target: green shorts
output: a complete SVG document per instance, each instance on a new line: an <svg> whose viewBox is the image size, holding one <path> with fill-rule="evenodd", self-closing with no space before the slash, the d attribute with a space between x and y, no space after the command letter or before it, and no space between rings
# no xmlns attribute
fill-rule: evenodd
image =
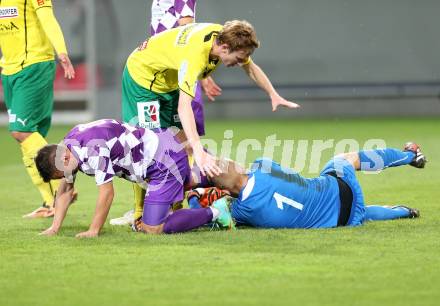
<svg viewBox="0 0 440 306"><path fill-rule="evenodd" d="M163 128L175 126L181 129L182 127L178 114L177 107L178 109L179 89L168 93L155 93L139 85L133 80L128 71L127 67L125 67L122 79L122 120L132 125L150 129L159 128Z"/></svg>
<svg viewBox="0 0 440 306"><path fill-rule="evenodd" d="M11 75L1 75L4 93L4 98L8 113L9 119L9 131L26 132L38 132L45 138L51 125L51 118L53 107L53 84L55 76L55 70L56 66L55 61L47 61L30 65L19 72Z"/></svg>

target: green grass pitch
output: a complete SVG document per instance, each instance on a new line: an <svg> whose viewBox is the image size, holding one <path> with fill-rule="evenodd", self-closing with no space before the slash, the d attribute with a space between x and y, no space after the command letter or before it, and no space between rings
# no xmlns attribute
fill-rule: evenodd
<svg viewBox="0 0 440 306"><path fill-rule="evenodd" d="M80 198L71 208L58 237L41 237L36 234L49 226L52 220L25 220L20 217L40 205L40 197L25 173L19 148L8 134L5 127L1 128L0 173L0 306L19 305L70 305L74 306L99 305L369 305L440 305L440 163L438 158L440 150L440 120L434 119L293 120L289 121L210 121L207 126L208 136L221 142L225 128L234 130L233 147L243 138L254 138L264 143L265 137L276 133L278 139L310 140L317 139L354 139L363 144L367 139L378 138L384 139L389 147L401 147L406 140L413 140L419 143L430 161L423 170L406 167L389 169L378 175L359 174L367 203L382 204L405 204L421 209L421 219L368 223L362 227L319 230L261 230L248 228L232 232L211 232L205 229L179 235L150 236L130 232L129 228L105 225L100 239L76 240L73 235L87 229L95 207L96 191L92 178L79 174L77 188ZM130 184L118 179L116 183L116 195L109 218L118 217L131 207L132 193ZM59 141L69 127L53 127L48 138L51 142ZM335 150L327 150L320 162L321 168ZM250 150L247 159L248 163L263 153ZM280 159L281 151L275 148L275 159ZM307 166L302 173L311 177Z"/></svg>

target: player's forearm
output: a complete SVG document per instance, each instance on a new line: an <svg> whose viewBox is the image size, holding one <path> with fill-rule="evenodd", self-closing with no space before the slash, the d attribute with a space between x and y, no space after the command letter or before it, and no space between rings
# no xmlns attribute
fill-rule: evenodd
<svg viewBox="0 0 440 306"><path fill-rule="evenodd" d="M55 210L54 219L52 225L52 229L57 232L61 227L67 213L69 207L72 200L74 188L73 189L73 184L66 183L64 179L60 183L55 201Z"/></svg>
<svg viewBox="0 0 440 306"><path fill-rule="evenodd" d="M271 97L278 95L271 82L267 76L261 68L253 62L251 62L247 65L243 66L244 69L250 78L261 88Z"/></svg>
<svg viewBox="0 0 440 306"><path fill-rule="evenodd" d="M200 138L197 132L194 115L191 105L192 97L182 91L180 91L178 110L179 117L183 128L186 135L187 140L192 148L196 152L202 151L203 149L200 142Z"/></svg>
<svg viewBox="0 0 440 306"><path fill-rule="evenodd" d="M67 50L62 31L59 24L54 16L53 11L51 7L43 7L36 10L36 13L44 31L48 37L57 54L67 54Z"/></svg>
<svg viewBox="0 0 440 306"><path fill-rule="evenodd" d="M91 224L88 230L97 234L98 234L103 226L107 218L113 199L114 195L114 191L112 181L103 185L99 186L99 193L96 205L95 213Z"/></svg>

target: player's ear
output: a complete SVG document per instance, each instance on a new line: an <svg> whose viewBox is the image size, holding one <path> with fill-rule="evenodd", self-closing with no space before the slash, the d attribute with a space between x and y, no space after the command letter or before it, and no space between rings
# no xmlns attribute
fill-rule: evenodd
<svg viewBox="0 0 440 306"><path fill-rule="evenodd" d="M223 54L229 54L230 52L230 48L228 44L225 43L220 45L220 49Z"/></svg>

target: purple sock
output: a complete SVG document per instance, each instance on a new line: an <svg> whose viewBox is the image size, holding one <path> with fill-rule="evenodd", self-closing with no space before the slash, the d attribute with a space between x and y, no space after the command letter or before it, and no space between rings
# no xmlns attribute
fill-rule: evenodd
<svg viewBox="0 0 440 306"><path fill-rule="evenodd" d="M212 212L210 208L201 208L199 209L183 209L175 211L174 213L167 217L163 228L163 232L169 234L174 233L178 233L188 231L194 229L207 223L211 221L213 217Z"/></svg>

